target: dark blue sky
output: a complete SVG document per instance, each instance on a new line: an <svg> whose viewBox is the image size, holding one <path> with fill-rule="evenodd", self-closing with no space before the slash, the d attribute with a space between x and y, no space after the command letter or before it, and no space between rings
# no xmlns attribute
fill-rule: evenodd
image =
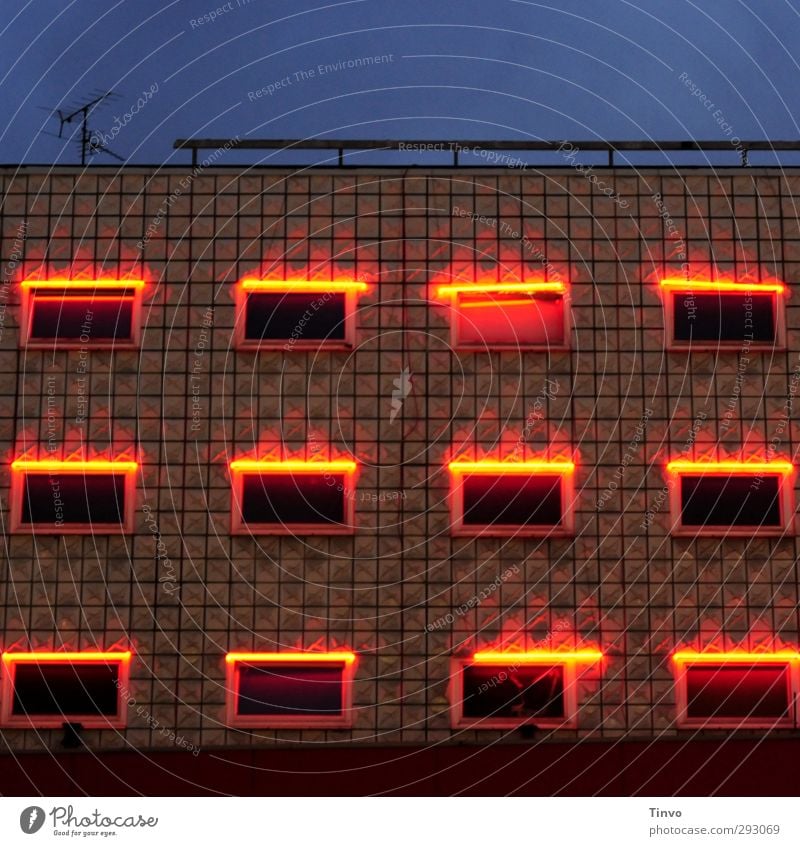
<svg viewBox="0 0 800 846"><path fill-rule="evenodd" d="M800 3L787 0L558 0L552 4L513 0L353 0L326 3L322 0L123 0L106 4L90 0L31 0L7 17L0 42L0 90L5 126L0 143L0 162L76 162L78 149L39 132L58 128L41 107L77 103L93 89L113 89L121 96L94 116L93 125L108 135L118 120L110 145L132 163L187 162L189 154L172 152L175 137L276 137L630 139L797 138L800 109ZM381 64L318 73L318 65L383 56ZM126 117L144 91L157 89L139 112ZM220 9L217 20L197 21Z"/></svg>

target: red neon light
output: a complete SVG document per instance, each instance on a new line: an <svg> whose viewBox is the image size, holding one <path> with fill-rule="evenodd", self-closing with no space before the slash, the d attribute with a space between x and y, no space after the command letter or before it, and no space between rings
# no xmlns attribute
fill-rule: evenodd
<svg viewBox="0 0 800 846"><path fill-rule="evenodd" d="M332 280L328 281L306 280L269 280L247 277L239 281L240 288L245 291L255 291L289 293L296 292L300 293L349 292L365 292L369 289L365 282L355 281L338 281Z"/></svg>
<svg viewBox="0 0 800 846"><path fill-rule="evenodd" d="M731 281L693 280L671 277L660 280L660 286L666 290L695 291L731 292L771 293L783 294L787 287L781 282L752 284Z"/></svg>
<svg viewBox="0 0 800 846"><path fill-rule="evenodd" d="M5 664L17 663L90 662L98 662L119 661L126 663L130 661L132 655L131 651L117 652L4 652L1 658Z"/></svg>
<svg viewBox="0 0 800 846"><path fill-rule="evenodd" d="M227 653L225 657L226 663L245 662L271 662L275 663L322 662L335 662L350 665L355 662L356 656L353 652L345 651L335 652L307 652L271 652L255 653L243 652L239 653L233 652Z"/></svg>
<svg viewBox="0 0 800 846"><path fill-rule="evenodd" d="M87 302L94 303L98 301L97 296L87 295L71 295L65 300L63 296L44 295L35 297L35 302L40 304L53 302L62 303L68 301L69 303L80 302ZM116 299L126 302L132 298L125 294L121 294L117 297L102 297L102 302L112 302Z"/></svg>
<svg viewBox="0 0 800 846"><path fill-rule="evenodd" d="M269 473L311 473L330 472L352 474L357 470L357 463L351 460L315 461L290 460L284 461L266 461L241 459L232 461L228 464L232 472Z"/></svg>
<svg viewBox="0 0 800 846"><path fill-rule="evenodd" d="M64 460L39 460L17 459L11 465L12 471L25 472L51 472L98 473L102 472L113 473L130 473L137 471L138 465L136 461L116 460L92 460L86 461Z"/></svg>
<svg viewBox="0 0 800 846"><path fill-rule="evenodd" d="M575 651L558 651L538 650L526 652L498 651L480 651L473 654L472 659L474 663L501 664L507 664L511 663L528 664L556 662L571 663L595 663L601 661L604 657L601 651L590 649L583 649Z"/></svg>
<svg viewBox="0 0 800 846"><path fill-rule="evenodd" d="M103 288L110 289L131 288L137 290L143 289L146 281L142 279L113 279L107 278L87 279L49 278L45 280L28 279L20 282L23 289L94 289Z"/></svg>
<svg viewBox="0 0 800 846"><path fill-rule="evenodd" d="M715 474L750 475L758 473L765 473L787 475L793 472L794 466L791 462L783 461L759 462L741 462L731 461L709 462L696 462L681 460L676 460L668 463L666 468L668 472L676 474Z"/></svg>
<svg viewBox="0 0 800 846"><path fill-rule="evenodd" d="M448 463L448 469L453 473L488 474L573 474L576 465L570 461L543 461L539 460L520 462L485 460L474 462L456 460Z"/></svg>
<svg viewBox="0 0 800 846"><path fill-rule="evenodd" d="M756 663L795 662L800 661L800 653L790 650L782 650L770 653L762 652L753 653L743 652L722 652L718 653L708 652L696 652L689 650L682 650L674 653L671 658L676 664L693 663Z"/></svg>
<svg viewBox="0 0 800 846"><path fill-rule="evenodd" d="M452 284L439 286L436 295L440 298L462 294L516 293L520 294L527 293L532 295L546 293L562 295L566 293L566 285L562 282L555 281L549 282L539 281L541 282L509 283L490 283Z"/></svg>

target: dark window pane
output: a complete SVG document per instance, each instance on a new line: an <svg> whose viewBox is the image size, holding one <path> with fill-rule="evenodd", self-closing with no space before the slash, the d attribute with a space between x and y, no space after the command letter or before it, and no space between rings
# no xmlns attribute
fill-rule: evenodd
<svg viewBox="0 0 800 846"><path fill-rule="evenodd" d="M463 673L463 716L470 718L565 718L564 687L564 675L563 666L530 665L517 667L505 665L481 665L465 666Z"/></svg>
<svg viewBox="0 0 800 846"><path fill-rule="evenodd" d="M345 476L341 474L316 475L312 474L283 475L267 474L244 474L242 482L242 515L245 523L256 524L344 524L345 508L344 494Z"/></svg>
<svg viewBox="0 0 800 846"><path fill-rule="evenodd" d="M561 487L561 475L533 475L513 474L494 476L480 474L463 476L463 497L464 509L463 524L468 525L533 525L556 526L560 523L562 516Z"/></svg>
<svg viewBox="0 0 800 846"><path fill-rule="evenodd" d="M27 473L24 481L21 523L26 524L118 524L123 521L125 498L125 477L121 474L95 474L61 473L49 474Z"/></svg>
<svg viewBox="0 0 800 846"><path fill-rule="evenodd" d="M781 516L779 502L779 479L773 475L760 477L756 476L681 476L682 518L682 524L689 526L781 526Z"/></svg>
<svg viewBox="0 0 800 846"><path fill-rule="evenodd" d="M34 295L30 334L31 339L61 339L88 344L111 339L130 340L132 332L133 299L116 297L55 297Z"/></svg>
<svg viewBox="0 0 800 846"><path fill-rule="evenodd" d="M335 664L315 665L304 663L294 664L274 664L267 666L239 665L238 672L239 679L237 713L241 715L281 716L339 716L343 709L343 666Z"/></svg>
<svg viewBox="0 0 800 846"><path fill-rule="evenodd" d="M64 715L66 719L72 716L93 715L113 716L117 714L119 665L115 663L103 664L20 664L15 667L14 695L12 710L13 715L27 716Z"/></svg>
<svg viewBox="0 0 800 846"><path fill-rule="evenodd" d="M752 342L770 342L775 341L774 294L754 294L750 296L737 293L713 293L691 294L682 292L673 296L674 320L674 335L676 340L700 342L732 341L741 343L746 339Z"/></svg>
<svg viewBox="0 0 800 846"><path fill-rule="evenodd" d="M284 293L250 293L247 298L245 320L245 339L250 340L273 340L288 341L295 338L296 342L324 340L343 340L345 336L345 293Z"/></svg>
<svg viewBox="0 0 800 846"><path fill-rule="evenodd" d="M704 664L686 668L687 698L687 718L779 718L787 716L789 712L788 676L789 668L785 665L760 664L739 666Z"/></svg>

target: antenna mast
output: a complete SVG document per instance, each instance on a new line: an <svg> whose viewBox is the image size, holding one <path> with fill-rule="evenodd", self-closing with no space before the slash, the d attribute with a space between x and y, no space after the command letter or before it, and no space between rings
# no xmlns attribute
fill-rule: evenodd
<svg viewBox="0 0 800 846"><path fill-rule="evenodd" d="M89 127L89 114L104 101L118 99L118 95L111 91L105 92L93 92L92 99L78 105L69 112L59 109L55 111L60 123L59 127L58 138L63 138L64 127L76 120L80 120L80 135L79 142L82 166L86 165L87 156L90 157L97 153L103 152L121 161L125 160L103 144Z"/></svg>

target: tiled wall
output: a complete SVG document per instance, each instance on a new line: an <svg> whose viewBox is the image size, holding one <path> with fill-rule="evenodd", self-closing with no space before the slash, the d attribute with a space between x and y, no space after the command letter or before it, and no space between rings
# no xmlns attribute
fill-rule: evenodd
<svg viewBox="0 0 800 846"><path fill-rule="evenodd" d="M8 461L51 441L66 455L83 446L90 457L128 455L141 460L135 536L113 537L5 537L0 570L0 647L88 649L130 642L134 650L128 730L85 733L93 748L243 745L345 739L379 743L496 740L500 732L450 732L447 711L448 656L486 647L564 645L600 647L608 660L581 678L580 729L560 736L649 736L675 733L669 653L676 647L798 644L797 543L789 539L670 539L663 464L688 446L686 457L761 456L774 436L781 456L793 457L798 446L797 401L787 423L786 402L800 379L800 310L796 294L788 299L788 351L772 354L666 354L657 278L682 266L800 282L799 177L767 169L606 171L613 198L573 170L253 171L214 169L41 170L0 170L3 187L0 299L0 497L7 516ZM224 652L229 651L345 646L359 653L353 731L234 731L224 728ZM456 454L500 458L522 445L521 455L576 458L575 539L450 538L445 463ZM352 537L230 537L228 461L236 457L306 457L319 453L358 460L358 533ZM20 351L17 282L43 265L50 271L143 273L149 281L142 348L137 352L91 352L83 389L80 352ZM365 279L372 288L359 302L357 348L351 353L238 353L231 347L235 280L257 272ZM570 280L572 300L572 353L452 353L446 308L428 300L436 281L555 276ZM18 750L58 745L60 732L7 731L5 741ZM390 421L392 390L405 367L414 386L395 422ZM77 413L82 391L89 393L86 421Z"/></svg>

